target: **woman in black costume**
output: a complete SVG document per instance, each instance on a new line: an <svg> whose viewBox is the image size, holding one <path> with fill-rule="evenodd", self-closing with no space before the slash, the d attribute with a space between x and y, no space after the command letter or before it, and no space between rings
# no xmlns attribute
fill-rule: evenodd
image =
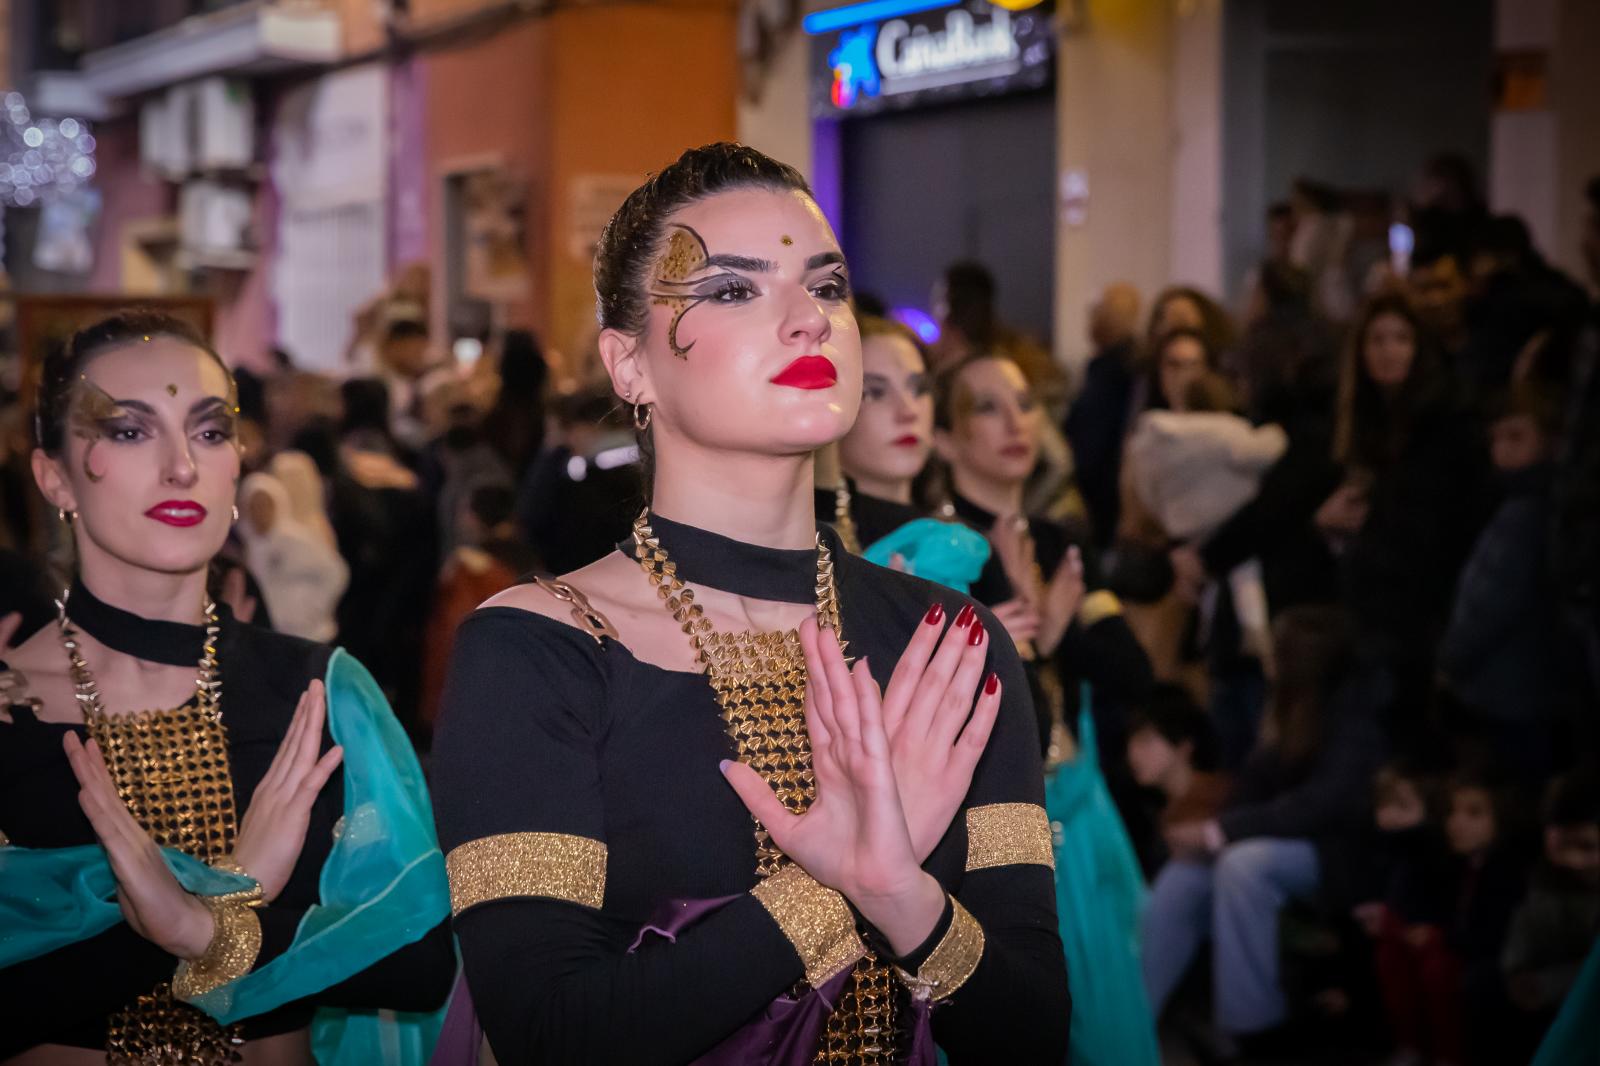
<svg viewBox="0 0 1600 1066"><path fill-rule="evenodd" d="M988 612L947 589L861 561L813 521L812 452L848 430L861 396L861 350L839 247L798 172L745 147L723 144L690 151L631 195L606 229L595 262L603 359L655 458L652 501L618 551L569 576L510 589L466 621L459 632L435 747L436 804L468 985L500 1063L932 1063L934 1038L955 1062L1060 1063L1065 1052L1070 1005L1054 910L1049 831L1031 708L1017 655Z"/></svg>
<svg viewBox="0 0 1600 1066"><path fill-rule="evenodd" d="M38 400L35 478L72 532L78 569L53 621L14 648L0 634L0 1027L0 1060L9 1066L143 1062L310 1064L311 1018L316 1008L432 1010L444 1002L455 970L443 903L442 862L426 821L427 803L416 762L366 673L342 652L240 623L206 593L207 567L227 536L240 469L233 381L219 357L182 323L152 313L128 312L90 326L46 363ZM374 775L402 781L390 802L365 804L359 834L342 846L364 848L366 880L327 885L324 868L344 833L347 798L364 796ZM360 946L323 929L323 947L339 946L313 964L305 940L324 918L359 912L354 924L380 929ZM405 877L387 878L388 843L407 835L413 865ZM388 889L395 911L376 924L364 906ZM339 740L340 723L358 721L366 731ZM346 774L357 765L367 777L352 785Z"/></svg>

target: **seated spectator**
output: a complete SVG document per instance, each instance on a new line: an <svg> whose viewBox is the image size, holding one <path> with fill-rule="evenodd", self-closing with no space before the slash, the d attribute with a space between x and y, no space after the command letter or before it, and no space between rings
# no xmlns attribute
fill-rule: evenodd
<svg viewBox="0 0 1600 1066"><path fill-rule="evenodd" d="M1342 864L1342 852L1365 817L1367 783L1383 756L1383 740L1373 712L1388 697L1380 677L1361 667L1347 616L1333 608L1302 607L1283 613L1276 626L1275 659L1281 665L1269 698L1260 744L1244 766L1225 810L1213 819L1172 824L1165 834L1174 854L1154 882L1142 929L1146 988L1158 1016L1204 941L1212 941L1214 1015L1217 1043L1273 1043L1288 1014L1279 972L1278 913L1290 899L1307 899L1317 892L1325 869Z"/></svg>
<svg viewBox="0 0 1600 1066"><path fill-rule="evenodd" d="M1586 957L1600 932L1600 787L1592 773L1575 772L1553 781L1547 793L1543 822L1543 859L1535 873L1528 894L1513 915L1500 961L1510 999L1520 1014L1531 1044L1548 1026L1577 979Z"/></svg>
<svg viewBox="0 0 1600 1066"><path fill-rule="evenodd" d="M1217 745L1213 724L1183 686L1160 682L1136 707L1130 719L1127 757L1133 782L1159 796L1159 817L1130 819L1128 829L1146 876L1153 878L1170 854L1159 832L1172 825L1208 820L1218 815L1229 786L1229 777L1216 771Z"/></svg>
<svg viewBox="0 0 1600 1066"><path fill-rule="evenodd" d="M1500 763L1527 781L1543 780L1552 767L1551 732L1561 695L1555 600L1547 566L1547 546L1551 524L1550 496L1553 436L1559 415L1555 403L1531 389L1519 389L1505 402L1491 427L1491 452L1504 497L1471 551L1458 583L1452 613L1440 647L1440 667L1467 720L1454 724L1481 741Z"/></svg>
<svg viewBox="0 0 1600 1066"><path fill-rule="evenodd" d="M1506 825L1502 798L1483 779L1469 775L1456 778L1449 790L1445 835L1448 856L1437 864L1414 855L1394 877L1378 935L1376 962L1385 1010L1398 1047L1397 1064L1430 1061L1437 1066L1456 1066L1467 1062L1500 1063L1506 1059L1494 1050L1506 1047L1504 1002L1498 970L1500 953L1509 919L1523 887L1523 870Z"/></svg>
<svg viewBox="0 0 1600 1066"><path fill-rule="evenodd" d="M1134 779L1141 787L1157 789L1163 797L1162 821L1165 826L1210 820L1220 812L1229 784L1227 777L1215 771L1215 734L1209 719L1181 685L1157 684L1131 717L1127 755Z"/></svg>

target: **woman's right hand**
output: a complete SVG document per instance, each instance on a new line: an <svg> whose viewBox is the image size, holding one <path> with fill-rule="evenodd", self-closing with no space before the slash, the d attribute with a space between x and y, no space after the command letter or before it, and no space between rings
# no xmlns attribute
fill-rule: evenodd
<svg viewBox="0 0 1600 1066"><path fill-rule="evenodd" d="M233 852L234 860L261 885L264 900L271 901L279 894L289 878L303 848L312 806L321 790L342 759L342 748L336 745L318 759L326 702L322 681L314 679L301 698L287 732L271 765L254 793L242 821Z"/></svg>
<svg viewBox="0 0 1600 1066"><path fill-rule="evenodd" d="M996 674L982 677L990 646L987 632L970 607L964 607L946 629L942 605L935 605L916 630L892 673L882 704L884 725L889 741L897 788L918 863L925 861L945 834L967 794L998 714L1003 689Z"/></svg>
<svg viewBox="0 0 1600 1066"><path fill-rule="evenodd" d="M944 908L943 890L918 864L898 792L877 689L864 658L852 669L845 664L834 632L820 633L815 619L808 619L799 630L808 661L821 669L808 675L805 713L816 783L815 798L804 814L791 814L759 773L743 762L723 761L723 773L753 816L765 827L775 844L817 881L844 894L901 955L912 950L930 934Z"/></svg>

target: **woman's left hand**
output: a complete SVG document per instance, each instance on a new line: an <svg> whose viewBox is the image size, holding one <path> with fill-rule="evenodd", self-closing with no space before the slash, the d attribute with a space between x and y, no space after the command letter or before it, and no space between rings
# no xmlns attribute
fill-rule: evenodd
<svg viewBox="0 0 1600 1066"><path fill-rule="evenodd" d="M264 901L275 900L289 878L303 848L314 801L342 759L342 748L336 745L318 759L326 706L324 686L320 680L313 680L300 700L284 740L250 802L240 827L232 857L261 885Z"/></svg>
<svg viewBox="0 0 1600 1066"><path fill-rule="evenodd" d="M64 737L63 747L80 788L79 803L107 854L118 885L118 903L131 929L175 957L192 960L203 956L214 934L213 917L202 902L183 888L166 865L160 849L125 807L94 739L85 744L70 730Z"/></svg>
<svg viewBox="0 0 1600 1066"><path fill-rule="evenodd" d="M1041 655L1052 655L1078 612L1085 595L1084 565L1081 550L1077 545L1071 545L1045 589L1036 646Z"/></svg>

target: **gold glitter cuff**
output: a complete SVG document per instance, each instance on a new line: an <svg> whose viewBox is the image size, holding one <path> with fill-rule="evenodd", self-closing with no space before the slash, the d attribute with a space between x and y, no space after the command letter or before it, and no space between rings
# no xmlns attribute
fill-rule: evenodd
<svg viewBox="0 0 1600 1066"><path fill-rule="evenodd" d="M603 903L607 858L607 845L589 838L561 833L521 832L482 837L457 846L445 857L454 916L477 904L512 897L547 897L598 909Z"/></svg>
<svg viewBox="0 0 1600 1066"><path fill-rule="evenodd" d="M252 907L260 907L266 902L263 896L261 887L258 883L250 888L212 898L220 902L243 902ZM216 869L222 870L255 880L251 874L238 862L231 852L212 861L209 865Z"/></svg>
<svg viewBox="0 0 1600 1066"><path fill-rule="evenodd" d="M180 1000L191 1000L243 976L253 968L262 945L261 924L256 912L244 899L200 896L201 900L211 913L215 924L213 937L204 954L198 959L181 961L172 982L172 994Z"/></svg>
<svg viewBox="0 0 1600 1066"><path fill-rule="evenodd" d="M1101 589L1089 593L1080 604L1077 614L1078 619L1082 626L1087 629L1109 617L1122 614L1123 609L1119 598L1109 590Z"/></svg>
<svg viewBox="0 0 1600 1066"><path fill-rule="evenodd" d="M865 946L857 932L853 914L841 894L818 883L799 867L790 863L760 882L752 890L752 894L771 915L802 960L807 981L814 989L847 969L866 954Z"/></svg>
<svg viewBox="0 0 1600 1066"><path fill-rule="evenodd" d="M1025 803L1002 803L969 808L966 817L968 840L967 872L1012 864L1035 864L1055 868L1049 817L1041 806Z"/></svg>
<svg viewBox="0 0 1600 1066"><path fill-rule="evenodd" d="M915 976L897 967L896 973L912 990L915 999L942 1000L953 994L969 979L979 964L984 950L985 938L980 924L952 897L952 919L949 927Z"/></svg>

